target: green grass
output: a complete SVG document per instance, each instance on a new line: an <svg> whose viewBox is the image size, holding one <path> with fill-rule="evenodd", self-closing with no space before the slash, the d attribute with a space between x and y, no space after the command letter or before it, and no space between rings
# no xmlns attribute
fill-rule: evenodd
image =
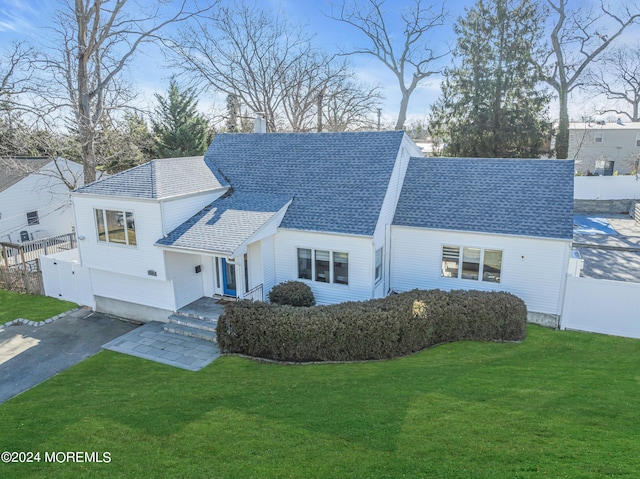
<svg viewBox="0 0 640 479"><path fill-rule="evenodd" d="M1 477L19 477L285 478L637 478L640 470L640 341L585 333L552 331L533 326L524 344L509 344L461 342L437 347L409 357L382 362L296 366L260 363L237 357L222 357L201 371L194 373L106 351L99 354L0 406L0 451L65 451L110 452L111 463L66 463L0 464Z"/></svg>
<svg viewBox="0 0 640 479"><path fill-rule="evenodd" d="M54 298L17 293L0 289L0 325L18 318L22 318L37 321L41 321L57 315L78 306L74 303L58 300Z"/></svg>

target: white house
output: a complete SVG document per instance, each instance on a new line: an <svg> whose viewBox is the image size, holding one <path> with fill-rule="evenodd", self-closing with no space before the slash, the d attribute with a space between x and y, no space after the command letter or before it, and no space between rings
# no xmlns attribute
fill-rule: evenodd
<svg viewBox="0 0 640 479"><path fill-rule="evenodd" d="M584 174L588 173L603 176L612 176L616 172L621 175L631 173L638 170L638 160L640 153L640 122L615 122L594 121L590 122L583 122L569 123L569 145L568 158L575 160L575 168L578 173Z"/></svg>
<svg viewBox="0 0 640 479"><path fill-rule="evenodd" d="M470 289L507 291L521 297L527 305L530 321L557 326L562 312L564 291L573 235L572 207L573 197L573 161L562 160L449 158L417 159L412 158L407 172L391 230L391 284L396 291L405 291L413 288L430 289Z"/></svg>
<svg viewBox="0 0 640 479"><path fill-rule="evenodd" d="M310 285L319 304L374 298L414 287L470 288L512 291L525 299L531 312L556 318L571 245L573 188L573 165L571 161L465 160L440 168L452 160L424 158L414 143L401 131L380 132L321 133L218 134L203 158L156 160L81 188L73 193L81 265L90 273L95 309L141 320L166 320L171 313L201 297L214 295L263 299L276 283L298 279ZM430 216L437 223L407 220ZM505 229L490 227L494 223L519 226ZM492 208L491 194L505 206ZM473 161L475 176L464 175ZM458 222L437 222L455 216ZM439 214L427 210L436 204ZM495 216L509 213L508 220Z"/></svg>
<svg viewBox="0 0 640 479"><path fill-rule="evenodd" d="M60 158L0 158L0 241L14 243L63 234L72 232L73 222L73 211L70 198L70 191L63 178L72 184L81 184L82 165Z"/></svg>

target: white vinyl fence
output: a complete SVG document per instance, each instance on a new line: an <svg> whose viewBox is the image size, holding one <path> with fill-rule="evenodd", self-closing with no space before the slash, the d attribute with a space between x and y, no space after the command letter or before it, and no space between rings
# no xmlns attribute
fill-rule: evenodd
<svg viewBox="0 0 640 479"><path fill-rule="evenodd" d="M581 200L599 200L640 199L640 178L636 175L630 175L628 176L578 176L574 177L574 199Z"/></svg>
<svg viewBox="0 0 640 479"><path fill-rule="evenodd" d="M53 254L40 256L40 263L42 274L44 290L44 295L76 303L83 306L94 307L94 301L89 270L80 265L77 248L72 250Z"/></svg>
<svg viewBox="0 0 640 479"><path fill-rule="evenodd" d="M569 329L593 332L635 338L640 338L640 283L614 281L568 276L561 325L561 329Z"/></svg>

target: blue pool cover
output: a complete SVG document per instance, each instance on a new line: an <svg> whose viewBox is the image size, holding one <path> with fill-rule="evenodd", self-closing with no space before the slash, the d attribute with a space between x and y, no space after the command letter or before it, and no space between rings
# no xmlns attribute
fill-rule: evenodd
<svg viewBox="0 0 640 479"><path fill-rule="evenodd" d="M611 226L605 218L581 215L574 215L574 233L589 235L601 234L608 235L617 235L617 233Z"/></svg>

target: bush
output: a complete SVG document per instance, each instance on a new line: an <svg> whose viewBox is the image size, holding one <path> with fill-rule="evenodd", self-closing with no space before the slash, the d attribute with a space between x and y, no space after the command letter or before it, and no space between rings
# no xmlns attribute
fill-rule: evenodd
<svg viewBox="0 0 640 479"><path fill-rule="evenodd" d="M274 286L268 294L270 302L279 305L287 305L297 307L309 307L315 305L315 298L311 289L308 285L299 281L287 281Z"/></svg>
<svg viewBox="0 0 640 479"><path fill-rule="evenodd" d="M510 293L469 291L414 290L409 292L363 302L352 302L309 308L301 308L256 302L242 301L229 304L218 322L218 342L222 351L284 361L304 362L311 361L339 361L385 359L406 355L438 344L461 340L502 341L519 341L525 338L527 309L523 301Z"/></svg>

